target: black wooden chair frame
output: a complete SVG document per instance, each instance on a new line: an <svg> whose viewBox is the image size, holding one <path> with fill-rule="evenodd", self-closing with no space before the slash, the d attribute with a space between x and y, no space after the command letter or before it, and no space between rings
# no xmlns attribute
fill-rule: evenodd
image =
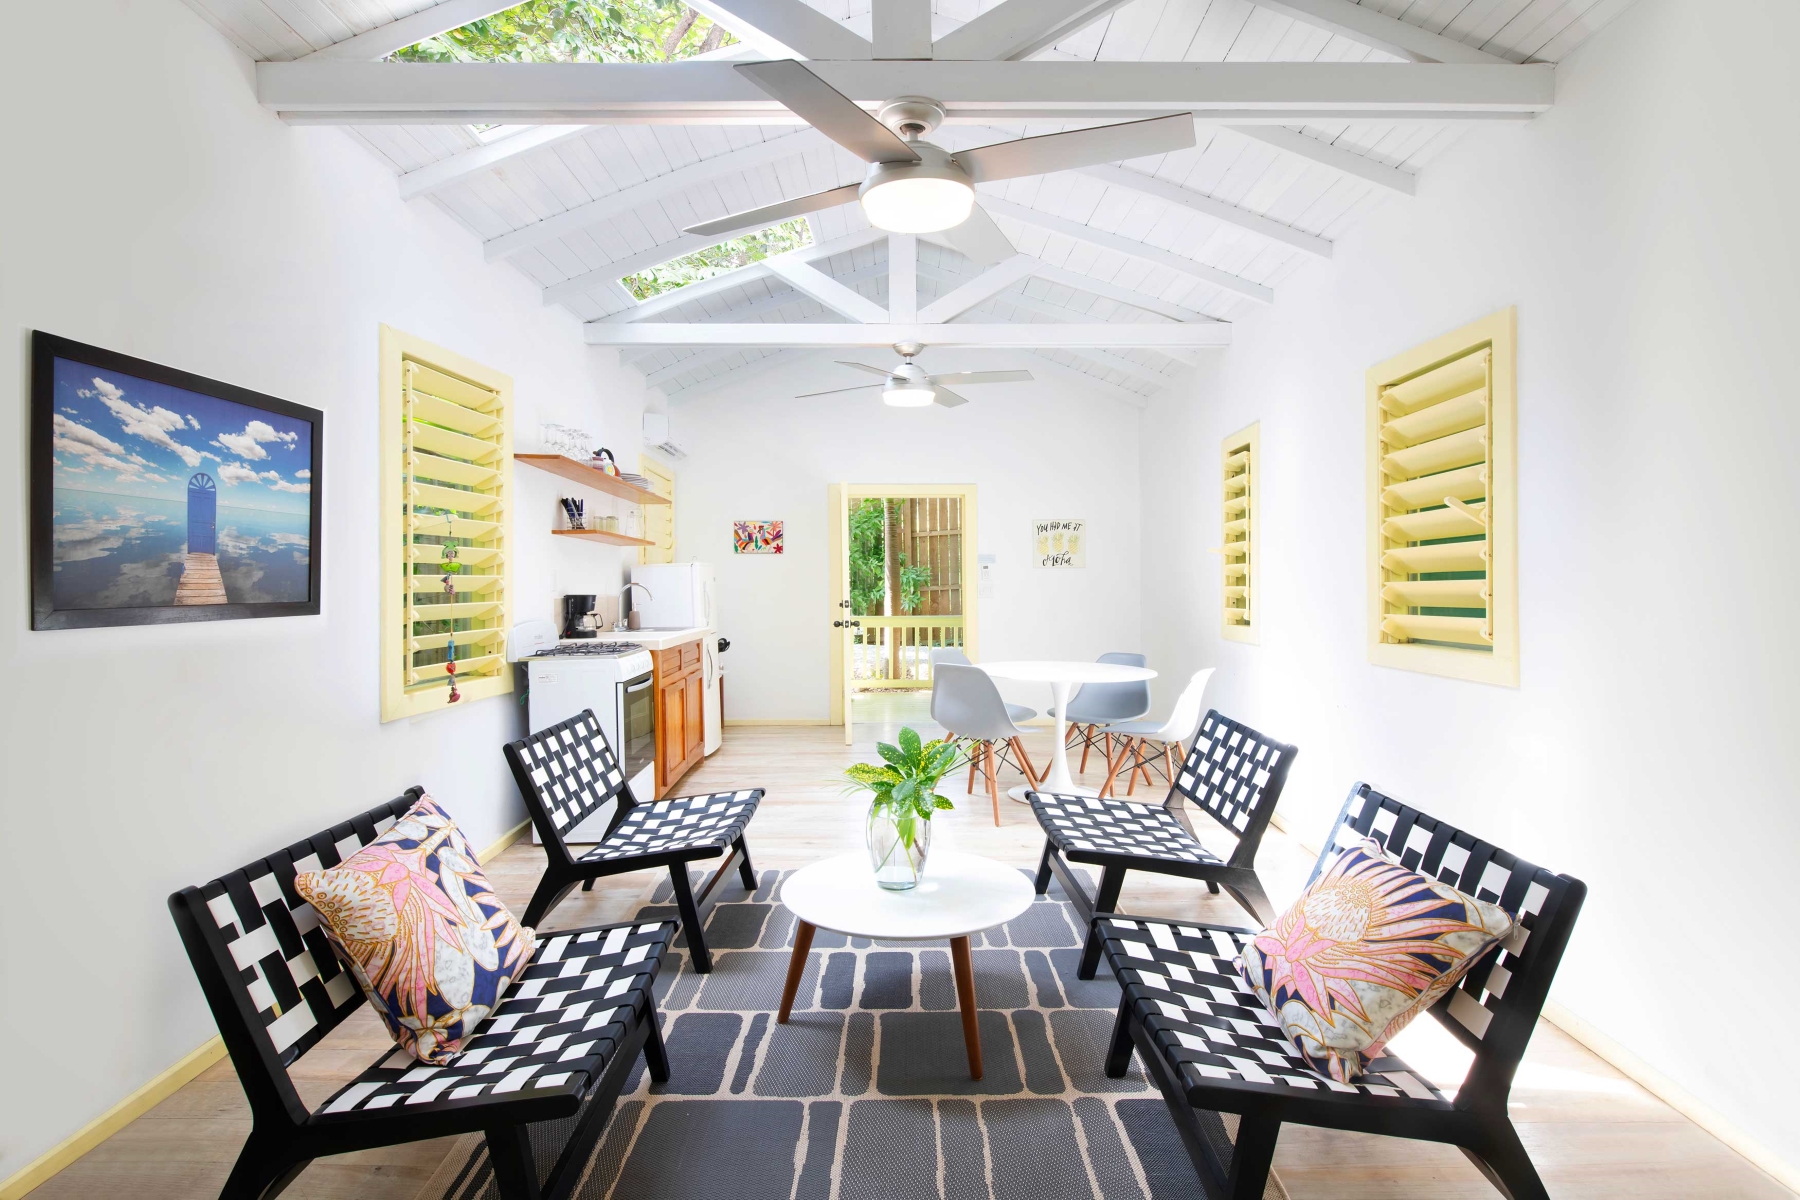
<svg viewBox="0 0 1800 1200"><path fill-rule="evenodd" d="M1127 871L1136 870L1204 881L1213 895L1223 890L1266 926L1276 915L1253 865L1297 751L1295 747L1275 741L1248 727L1209 709L1161 807L1175 816L1191 836L1194 832L1186 801L1190 801L1237 838L1231 857L1221 862L1190 862L1120 853L1059 849L1054 838L1047 836L1035 880L1037 894L1046 894L1053 873L1090 929L1076 973L1080 979L1093 979L1101 955L1101 940L1091 927L1095 916L1115 911ZM1226 794L1205 785L1204 772L1210 755L1223 751L1234 754L1247 743L1266 753L1267 778L1242 805L1234 805ZM1094 894L1069 866L1070 862L1101 866L1102 876ZM1233 825L1231 812L1242 813L1243 827Z"/></svg>
<svg viewBox="0 0 1800 1200"><path fill-rule="evenodd" d="M569 829L612 799L618 802L601 844L617 830L633 809L643 804L673 803L687 797L672 797L646 802L637 799L591 709L505 746L503 751L547 857L546 867L521 922L534 928L578 886L588 892L599 878L666 866L695 972L705 974L711 971L711 956L705 944L701 911L719 883L735 867L744 888L753 891L759 886L743 833L736 835L723 862L696 891L686 869L688 863L718 857L725 851L719 846L692 847L609 859L589 860L571 853L522 756L526 745L587 725L583 734L596 738L607 762L607 781L590 792L578 814L565 823ZM763 789L742 789L755 792L759 800Z"/></svg>
<svg viewBox="0 0 1800 1200"><path fill-rule="evenodd" d="M278 1051L267 1030L271 1020L257 1009L248 987L254 970L239 968L208 901L227 896L239 912L258 905L252 887L274 877L290 910L304 903L292 889L295 863L315 855L323 868L342 861L337 848L353 837L364 846L410 808L424 792L416 786L394 800L198 888L188 887L169 896L169 908L251 1109L253 1128L220 1194L221 1200L267 1200L281 1194L314 1158L453 1135L484 1133L503 1200L562 1200L571 1194L640 1051L653 1080L666 1081L670 1073L651 990L645 987L627 1022L627 1030L598 1078L501 1099L486 1098L333 1113L309 1111L291 1080L288 1068L366 1002L353 980L344 1000L334 1003L325 995L325 984L350 975L318 938L297 951L311 956L318 975L287 1008L306 1002L316 1022L286 1049ZM582 1114L546 1180L540 1185L529 1142L528 1126ZM569 937L618 927L567 931ZM259 906L266 914L276 901Z"/></svg>
<svg viewBox="0 0 1800 1200"><path fill-rule="evenodd" d="M1371 836L1407 867L1429 874L1520 916L1528 933L1494 948L1428 1011L1475 1055L1455 1099L1418 1100L1228 1079L1182 1078L1156 1040L1162 1012L1152 1004L1155 989L1136 990L1124 941L1102 929L1117 921L1243 934L1256 931L1117 914L1095 918L1111 965L1125 989L1104 1067L1109 1078L1123 1077L1135 1048L1162 1092L1209 1200L1261 1200L1281 1125L1285 1122L1455 1145L1508 1200L1548 1200L1548 1195L1508 1115L1509 1092L1586 895L1585 883L1566 875L1556 875L1358 783L1343 807L1310 878L1315 880L1338 850ZM1228 1162L1202 1127L1195 1110L1239 1114L1239 1128ZM1452 846L1467 853L1460 870L1444 868L1445 854ZM1504 872L1507 881L1498 893L1482 885L1494 868Z"/></svg>

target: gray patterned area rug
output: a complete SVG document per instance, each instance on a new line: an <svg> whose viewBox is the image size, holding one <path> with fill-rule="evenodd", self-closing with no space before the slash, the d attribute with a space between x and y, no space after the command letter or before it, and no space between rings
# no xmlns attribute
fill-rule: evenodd
<svg viewBox="0 0 1800 1200"><path fill-rule="evenodd" d="M1160 1094L1136 1060L1125 1079L1108 1079L1101 1069L1120 992L1104 964L1092 982L1075 978L1081 942L1074 910L1056 885L1013 922L971 938L985 1078L969 1079L947 943L877 943L818 931L789 1024L775 1024L795 921L779 901L782 873L767 871L754 895L726 881L705 925L715 967L709 975L692 974L684 951L671 951L656 985L673 1076L667 1085L651 1084L639 1061L573 1195L583 1200L1195 1200L1204 1193ZM464 1137L420 1196L432 1200L496 1200L483 1140ZM675 916L666 877L637 917ZM1236 1119L1226 1115L1213 1140L1229 1139ZM1264 1200L1287 1200L1272 1174ZM543 1170L555 1156L540 1149Z"/></svg>

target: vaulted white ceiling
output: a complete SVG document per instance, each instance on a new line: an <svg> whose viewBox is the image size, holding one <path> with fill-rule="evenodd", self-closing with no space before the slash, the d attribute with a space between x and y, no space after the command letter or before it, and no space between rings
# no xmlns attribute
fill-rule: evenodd
<svg viewBox="0 0 1800 1200"><path fill-rule="evenodd" d="M1333 242L1375 205L1407 202L1428 163L1477 121L1528 120L1551 103L1553 84L1540 66L1562 58L1630 0L887 0L694 0L744 40L705 63L643 66L439 66L375 62L396 49L506 6L486 0L186 0L259 63L258 84L263 102L293 123L342 124L394 169L400 194L436 204L586 325L590 342L616 345L669 398L691 395L823 345L876 344L924 324L922 341L1015 346L1048 373L1068 375L1110 394L1142 399L1174 381L1193 358L1229 341L1230 321L1280 298L1281 283L1299 269L1328 269ZM983 268L933 238L897 239L872 229L855 203L812 215L813 247L638 304L618 278L707 244L683 226L861 180L864 164L757 93L738 88L730 60L794 55L864 105L911 92L936 96L951 112L933 140L952 150L1141 115L1194 111L1196 147L1150 158L980 186L980 199L1019 254ZM518 128L484 142L473 126L498 120Z"/></svg>

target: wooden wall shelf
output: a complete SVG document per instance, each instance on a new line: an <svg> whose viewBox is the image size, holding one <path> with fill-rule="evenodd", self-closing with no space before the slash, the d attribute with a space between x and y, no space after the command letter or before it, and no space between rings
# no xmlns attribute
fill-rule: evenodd
<svg viewBox="0 0 1800 1200"><path fill-rule="evenodd" d="M574 530L557 529L550 531L557 536L569 537L619 546L644 547L654 546L654 542L644 539L602 530Z"/></svg>
<svg viewBox="0 0 1800 1200"><path fill-rule="evenodd" d="M631 484L618 477L563 455L518 453L514 455L515 461L544 470L579 484L640 504L670 504L669 499L654 492ZM627 539L619 544L648 545L653 543Z"/></svg>

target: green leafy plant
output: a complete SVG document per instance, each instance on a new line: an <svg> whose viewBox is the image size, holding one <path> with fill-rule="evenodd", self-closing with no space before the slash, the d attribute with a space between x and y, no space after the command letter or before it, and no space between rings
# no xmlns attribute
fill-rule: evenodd
<svg viewBox="0 0 1800 1200"><path fill-rule="evenodd" d="M872 811L888 813L893 818L901 845L910 851L918 833L918 821L930 821L935 811L953 809L951 800L935 792L942 778L951 771L957 754L955 743L942 739L926 742L910 727L900 728L897 745L878 742L877 749L885 764L856 764L844 771L849 783L848 792L873 794Z"/></svg>
<svg viewBox="0 0 1800 1200"><path fill-rule="evenodd" d="M900 598L900 606L902 613L909 615L913 613L919 608L922 598L922 589L929 584L931 576L930 567L902 565L899 572ZM904 565L906 556L902 555L901 560Z"/></svg>
<svg viewBox="0 0 1800 1200"><path fill-rule="evenodd" d="M753 262L811 244L811 231L803 219L795 219L675 258L621 279L621 283L639 300L738 269Z"/></svg>
<svg viewBox="0 0 1800 1200"><path fill-rule="evenodd" d="M529 0L398 51L392 57L399 62L661 62L689 58L735 41L726 31L678 0Z"/></svg>

